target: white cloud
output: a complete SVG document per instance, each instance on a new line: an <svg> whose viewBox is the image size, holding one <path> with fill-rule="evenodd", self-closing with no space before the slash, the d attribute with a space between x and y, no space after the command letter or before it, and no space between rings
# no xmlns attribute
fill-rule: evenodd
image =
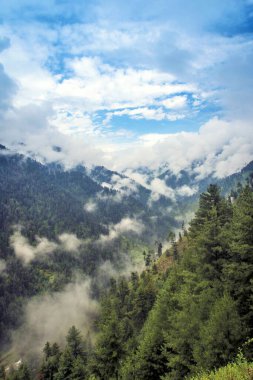
<svg viewBox="0 0 253 380"><path fill-rule="evenodd" d="M191 169L193 162L199 162L196 171L202 178L212 173L218 177L222 177L231 174L240 169L253 159L253 148L251 142L253 138L253 129L251 123L245 120L229 121L213 118L203 125L198 132L183 132L172 134L147 134L140 136L139 140L131 148L131 154L129 154L130 148L123 151L115 152L115 158L112 168L116 170L121 170L127 168L131 171L135 171L136 168L145 166L155 170L164 164L175 174L184 169Z"/></svg>
<svg viewBox="0 0 253 380"><path fill-rule="evenodd" d="M171 200L175 200L177 196L191 196L199 190L196 186L190 187L186 185L173 189L168 186L165 181L158 178L150 178L150 176L133 171L134 170L127 169L124 173L138 183L150 190L151 190L151 196L150 201L151 203L159 200L160 196L162 195L171 199ZM157 170L152 173L154 177L158 172Z"/></svg>
<svg viewBox="0 0 253 380"><path fill-rule="evenodd" d="M97 205L95 201L91 199L92 200L90 200L84 204L84 210L90 213L94 213L97 209Z"/></svg>
<svg viewBox="0 0 253 380"><path fill-rule="evenodd" d="M124 195L128 196L132 194L137 192L138 190L137 184L131 178L123 177L120 176L116 174L113 174L111 181L113 190L114 189L121 192Z"/></svg>
<svg viewBox="0 0 253 380"><path fill-rule="evenodd" d="M158 196L158 199L160 195L173 199L175 198L175 191L171 188L166 185L165 181L162 180L158 178L155 178L155 179L151 181L150 186L151 191L154 193L153 199L157 199Z"/></svg>
<svg viewBox="0 0 253 380"><path fill-rule="evenodd" d="M75 234L64 233L58 236L59 243L51 241L44 237L35 236L35 244L31 245L29 241L26 237L22 235L20 227L17 227L13 234L11 235L10 240L10 244L14 251L15 255L19 258L26 264L30 263L34 259L42 256L47 255L52 253L58 249L64 250L68 252L77 252L82 242L81 240L77 238Z"/></svg>
<svg viewBox="0 0 253 380"><path fill-rule="evenodd" d="M137 108L143 107L143 116L147 115L150 119L152 116L152 111L147 106L153 104L157 98L180 92L196 92L197 90L193 84L184 84L174 83L174 77L167 73L149 69L117 68L104 63L97 57L83 57L69 61L69 68L74 72L70 79L67 78L57 85L56 94L59 98L67 98L70 103L82 104L83 109L87 111L106 110L114 110L132 107ZM141 109L135 111L127 110L125 112L133 116L139 112L141 114ZM118 115L124 114L125 111L118 111Z"/></svg>
<svg viewBox="0 0 253 380"><path fill-rule="evenodd" d="M169 113L165 111L161 108L157 108L139 107L141 108L126 109L118 111L113 112L108 114L107 120L112 118L112 116L122 116L126 115L130 117L132 119L136 119L136 120L140 119L155 120L159 121L164 120L168 120L173 121L185 118L185 114L181 113Z"/></svg>
<svg viewBox="0 0 253 380"><path fill-rule="evenodd" d="M112 189L113 187L114 186L110 183L106 182L102 182L101 185L101 186L105 188Z"/></svg>
<svg viewBox="0 0 253 380"><path fill-rule="evenodd" d="M18 84L18 90L13 100L13 105L19 110L26 106L35 105L40 106L44 103L50 104L53 111L50 123L63 133L94 132L98 126L93 124L91 114L100 110L112 111L120 109L136 108L133 114L129 111L132 118L144 118L158 120L166 119L175 120L180 116L172 115L165 115L159 108L155 110L148 107L155 104L156 99L181 92L199 92L194 84L186 83L175 83L175 77L169 73L154 69L138 68L129 67L125 68L107 64L99 57L86 55L79 58L65 59L65 71L69 74L65 77L60 74L51 72L46 64L52 57L54 50L53 44L57 40L59 31L47 29L43 26L33 25L35 33L31 33L30 27L22 29L19 34L2 25L0 30L10 38L12 44L1 53L1 60L7 72ZM19 65L15 65L17 55L19 59ZM127 33L118 33L127 36ZM80 56L80 43L78 47ZM34 50L39 54L33 54Z"/></svg>
<svg viewBox="0 0 253 380"><path fill-rule="evenodd" d="M149 166L154 169L167 162L171 170L176 173L182 169L191 167L193 161L201 161L196 173L203 177L213 172L218 176L230 174L252 159L252 79L252 42L247 34L228 36L210 32L196 33L195 26L203 22L197 17L197 22L180 26L181 18L172 23L142 20L138 22L122 20L113 26L104 20L100 23L81 23L51 26L41 23L21 23L17 26L0 24L0 33L10 39L0 57L2 63L0 76L3 83L6 79L7 86L2 86L4 105L5 113L1 113L0 138L7 144L25 142L25 151L33 151L49 160L58 160L70 167L79 163L104 165L117 170L134 169L139 166ZM223 109L224 121L213 118L196 132L168 133L168 128L164 129L165 122L186 118L191 111L196 112L203 106L203 101ZM131 136L121 125L115 129L110 126L112 116L125 116L130 119L131 129L135 131L135 136ZM140 132L133 124L136 119L154 120L153 133ZM206 18L213 20L213 13L219 12L211 6L211 15L201 6ZM58 153L51 149L52 144L63 146L62 152ZM124 136L124 145L116 142ZM161 121L161 127L157 127L157 121ZM19 56L19 65L15 63ZM166 134L159 133L166 130Z"/></svg>
<svg viewBox="0 0 253 380"><path fill-rule="evenodd" d="M138 235L142 233L144 229L144 225L139 221L136 219L132 219L127 217L125 218L124 218L118 223L109 227L109 234L107 235L101 235L98 241L100 243L105 243L109 242L123 234L130 232L134 233Z"/></svg>
<svg viewBox="0 0 253 380"><path fill-rule="evenodd" d="M82 241L76 237L78 236L74 235L76 234L64 233L58 236L58 240L60 241L62 249L63 249L68 252L77 252L80 247L82 243Z"/></svg>
<svg viewBox="0 0 253 380"><path fill-rule="evenodd" d="M119 191L117 191L114 193L112 192L108 194L102 193L98 193L97 195L97 199L103 202L107 203L108 201L118 203L122 202L124 195L124 193ZM102 185L103 187L107 187L108 189L112 189L112 185L111 184L103 183Z"/></svg>
<svg viewBox="0 0 253 380"><path fill-rule="evenodd" d="M180 96L176 96L169 98L168 98L162 101L161 104L165 107L169 109L179 109L184 108L187 104L187 96L185 95L178 95Z"/></svg>
<svg viewBox="0 0 253 380"><path fill-rule="evenodd" d="M186 197L194 195L198 191L198 187L195 186L191 187L190 187L186 185L182 186L176 189L176 194L180 196L186 196Z"/></svg>
<svg viewBox="0 0 253 380"><path fill-rule="evenodd" d="M132 179L136 182L143 186L143 187L147 187L148 185L148 176L144 174L142 174L133 170L127 169L124 172L125 175Z"/></svg>
<svg viewBox="0 0 253 380"><path fill-rule="evenodd" d="M27 238L22 235L20 230L16 230L10 238L10 243L17 257L24 261L25 264L27 264L35 258L35 257L51 253L57 248L57 243L51 242L46 238L36 237L36 245L32 246L29 242Z"/></svg>
<svg viewBox="0 0 253 380"><path fill-rule="evenodd" d="M64 290L46 295L42 295L32 298L28 303L25 309L24 322L20 329L13 333L14 350L20 354L30 358L41 354L44 345L47 341L52 342L56 342L62 345L69 328L74 325L81 330L84 335L92 331L92 324L97 313L98 307L97 302L92 299L90 295L90 283L88 279L87 281L78 282L67 285Z"/></svg>

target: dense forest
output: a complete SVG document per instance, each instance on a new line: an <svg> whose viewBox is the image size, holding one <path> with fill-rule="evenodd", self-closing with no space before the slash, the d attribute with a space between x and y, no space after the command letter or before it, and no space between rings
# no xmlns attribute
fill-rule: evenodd
<svg viewBox="0 0 253 380"><path fill-rule="evenodd" d="M37 368L22 362L18 369L10 368L7 374L2 370L1 379L16 380L34 379L55 380L71 379L75 380L94 379L150 379L177 380L185 378L204 379L252 379L253 341L253 283L253 194L251 185L239 188L236 198L223 198L217 185L210 185L207 190L200 196L199 207L188 229L183 225L178 239L170 232L171 248L167 250L155 261L144 252L146 269L140 273L132 272L131 276L111 280L109 288L100 295L100 309L98 317L94 321L95 340L87 331L85 335L74 326L70 327L66 337L66 344L62 346L55 342L45 342L42 359ZM207 372L223 366L228 366L209 374Z"/></svg>

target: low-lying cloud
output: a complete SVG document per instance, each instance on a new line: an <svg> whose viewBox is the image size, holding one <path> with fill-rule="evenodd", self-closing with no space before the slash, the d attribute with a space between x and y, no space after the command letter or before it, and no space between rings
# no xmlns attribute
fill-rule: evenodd
<svg viewBox="0 0 253 380"><path fill-rule="evenodd" d="M90 280L80 281L69 284L61 291L46 295L41 295L33 298L26 304L24 319L25 321L21 328L13 333L14 351L22 357L36 357L42 354L42 350L46 342L63 344L68 330L73 324L81 331L84 336L93 329L92 324L98 311L98 304L90 295Z"/></svg>
<svg viewBox="0 0 253 380"><path fill-rule="evenodd" d="M68 252L77 252L82 242L75 234L65 233L58 236L58 242L51 241L44 237L35 236L35 244L30 244L29 240L23 235L20 227L18 227L10 237L10 244L14 251L15 255L19 258L26 264L30 263L33 259L47 255L52 253L58 249L61 249Z"/></svg>
<svg viewBox="0 0 253 380"><path fill-rule="evenodd" d="M106 235L102 234L97 242L102 243L106 243L111 241L117 238L122 234L129 233L129 232L134 233L139 236L143 231L145 227L144 227L143 223L142 223L136 219L132 219L127 217L122 219L119 223L112 225L109 226L109 233Z"/></svg>
<svg viewBox="0 0 253 380"><path fill-rule="evenodd" d="M87 201L84 205L84 210L89 213L94 213L97 209L97 203L93 200L91 199Z"/></svg>

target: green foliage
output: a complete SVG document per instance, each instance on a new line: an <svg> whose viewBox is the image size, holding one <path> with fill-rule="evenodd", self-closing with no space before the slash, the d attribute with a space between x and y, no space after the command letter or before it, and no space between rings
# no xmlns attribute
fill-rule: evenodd
<svg viewBox="0 0 253 380"><path fill-rule="evenodd" d="M166 374L166 379L175 380L182 379L197 371L211 369L225 364L235 357L237 350L251 332L252 320L252 285L253 253L252 228L253 224L252 213L253 201L251 188L247 187L242 190L234 206L220 196L218 187L212 184L200 198L200 205L195 218L192 222L188 236L188 245L179 263L174 253L174 264L168 272L168 277L163 286L139 336L137 349L128 355L120 370L123 379L157 379ZM173 245L172 252L176 249Z"/></svg>
<svg viewBox="0 0 253 380"><path fill-rule="evenodd" d="M68 334L66 338L66 346L62 353L55 342L52 346L47 342L45 346L43 351L44 355L43 362L39 373L40 379L47 380L85 380L87 373L87 360L89 353L87 350L89 348L87 342L84 341L79 330L78 331L74 325L69 330Z"/></svg>
<svg viewBox="0 0 253 380"><path fill-rule="evenodd" d="M85 342L79 332L73 325L67 335L65 348L61 352L58 346L45 343L44 356L40 371L40 378L46 380L88 380L123 379L150 380L155 379L178 380L220 367L234 360L240 347L246 351L248 360L252 362L253 290L253 193L249 186L241 187L236 200L233 204L221 196L217 185L210 185L205 193L201 194L198 211L190 226L189 233L185 232L177 243L171 233L169 239L172 244L168 269L166 274L159 273L158 269L152 270L153 251L150 249L145 253L146 269L142 274L132 273L130 279L122 277L117 280L112 279L110 289L105 291L101 299L100 317L96 325L97 334L94 348L87 337ZM251 365L238 359L236 364L230 364L226 367L210 374L198 375L193 379L229 379L229 374L235 378L248 379L252 378ZM21 283L39 273L30 267L21 269ZM47 268L40 265L41 273L52 273L52 267ZM32 294L30 288L23 288L20 296ZM10 375L18 376L18 371ZM2 282L3 288L8 285ZM129 243L124 239L124 245ZM10 380L23 378L15 377Z"/></svg>
<svg viewBox="0 0 253 380"><path fill-rule="evenodd" d="M205 374L201 374L191 378L190 380L245 380L252 380L253 378L253 363L251 363L244 361L236 361L238 362L228 364L228 365L224 367L210 373ZM168 379L165 376L164 380Z"/></svg>
<svg viewBox="0 0 253 380"><path fill-rule="evenodd" d="M116 378L119 374L119 369L128 352L133 350L136 346L136 338L147 317L148 313L151 309L154 303L156 292L156 287L154 279L151 273L145 271L140 278L136 273L132 273L131 280L129 283L122 277L117 283L113 282L110 292L105 295L102 302L102 307L100 320L98 326L100 330L91 365L91 372L96 375L99 379Z"/></svg>
<svg viewBox="0 0 253 380"><path fill-rule="evenodd" d="M207 322L200 327L199 341L194 354L199 367L207 369L221 366L225 364L235 356L235 349L238 345L241 339L242 325L236 306L236 304L230 296L225 295L221 298L216 300L212 308Z"/></svg>
<svg viewBox="0 0 253 380"><path fill-rule="evenodd" d="M109 232L108 226L118 223L126 216L142 215L143 220L147 228L147 240L157 230L167 229L167 223L177 226L173 216L164 214L162 210L145 207L148 202L150 191L140 186L138 196L123 196L119 203L117 191L104 188L100 183L109 181L116 174L102 167L95 168L91 172L80 166L70 170L66 170L58 164L43 165L35 160L16 154L11 154L6 150L1 150L0 157L0 260L4 260L5 269L4 274L0 276L0 349L10 343L10 330L18 328L22 320L23 309L28 299L39 294L43 294L62 290L67 283L71 282L76 272L93 277L101 263L107 260L114 262L115 266L119 268L123 266L126 252L133 262L140 261L140 247L144 244L125 237L116 239L104 246L94 243L101 235ZM70 254L62 247L46 256L38 255L27 266L15 256L10 240L15 225L19 225L23 235L33 247L36 243L36 237L46 238L59 244L59 235L66 232L76 234L78 238L86 242L81 245L77 254ZM88 212L83 206L92 200L96 206L94 212ZM97 298L100 292L97 286L94 293ZM163 199L166 205L171 204L170 200ZM152 214L159 215L158 219L151 218Z"/></svg>
<svg viewBox="0 0 253 380"><path fill-rule="evenodd" d="M19 366L19 368L15 370L11 369L10 370L10 374L7 374L7 376L6 380L31 380L31 377L30 372L27 365L23 363Z"/></svg>

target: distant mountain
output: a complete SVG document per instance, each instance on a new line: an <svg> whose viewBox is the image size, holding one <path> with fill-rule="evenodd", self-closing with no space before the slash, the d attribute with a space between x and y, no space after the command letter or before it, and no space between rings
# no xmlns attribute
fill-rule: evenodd
<svg viewBox="0 0 253 380"><path fill-rule="evenodd" d="M124 218L138 218L145 226L145 231L141 238L156 239L154 238L164 239L169 230L180 225L186 214L196 209L199 194L203 192L210 183L216 183L221 187L222 195L228 195L232 190L236 190L238 182L244 183L253 171L253 161L239 172L222 179L216 179L211 176L199 180L193 170L190 173L184 170L176 175L166 168L157 173L147 168L140 168L137 172L145 176L147 184L143 185L125 174L110 170L102 166L93 167L91 170L81 166L65 171L61 164L42 164L31 158L18 154L13 153L1 144L0 149L0 188L2 199L0 210L0 226L5 230L10 230L14 224L23 224L28 235L32 237L36 234L53 238L58 234L67 231L75 233L82 238L91 237L96 238L102 233L108 233L110 225L117 224ZM172 190L168 194L160 192L152 185L157 181Z"/></svg>
<svg viewBox="0 0 253 380"><path fill-rule="evenodd" d="M102 233L107 233L110 225L118 223L124 218L137 218L147 225L146 236L164 234L168 226L176 226L172 216L164 214L164 207L172 206L172 201L163 197L155 208L147 206L150 199L151 191L125 176L102 167L95 167L91 171L82 166L66 171L60 164L52 164L44 165L28 157L22 155L7 153L5 149L2 154L0 150L0 189L1 193L0 218L0 225L4 231L10 231L14 224L22 224L30 237L37 235L53 238L58 234L67 231L75 233L82 238L91 237L96 238Z"/></svg>
<svg viewBox="0 0 253 380"><path fill-rule="evenodd" d="M253 170L253 160L242 169L238 172L232 174L232 175L222 178L218 178L213 175L209 175L203 178L199 178L199 175L196 173L194 163L190 171L182 170L176 174L171 171L172 170L167 169L165 165L157 170L151 170L147 168L142 167L135 170L135 172L145 175L147 179L147 183L150 184L156 178L157 178L164 182L167 186L175 191L175 196L178 201L187 200L198 198L201 193L206 190L207 186L212 183L217 183L221 189L222 195L228 195L231 191L236 189L238 182L241 182L243 184L252 176ZM184 191L186 192L180 191L187 187L195 191L190 192Z"/></svg>

